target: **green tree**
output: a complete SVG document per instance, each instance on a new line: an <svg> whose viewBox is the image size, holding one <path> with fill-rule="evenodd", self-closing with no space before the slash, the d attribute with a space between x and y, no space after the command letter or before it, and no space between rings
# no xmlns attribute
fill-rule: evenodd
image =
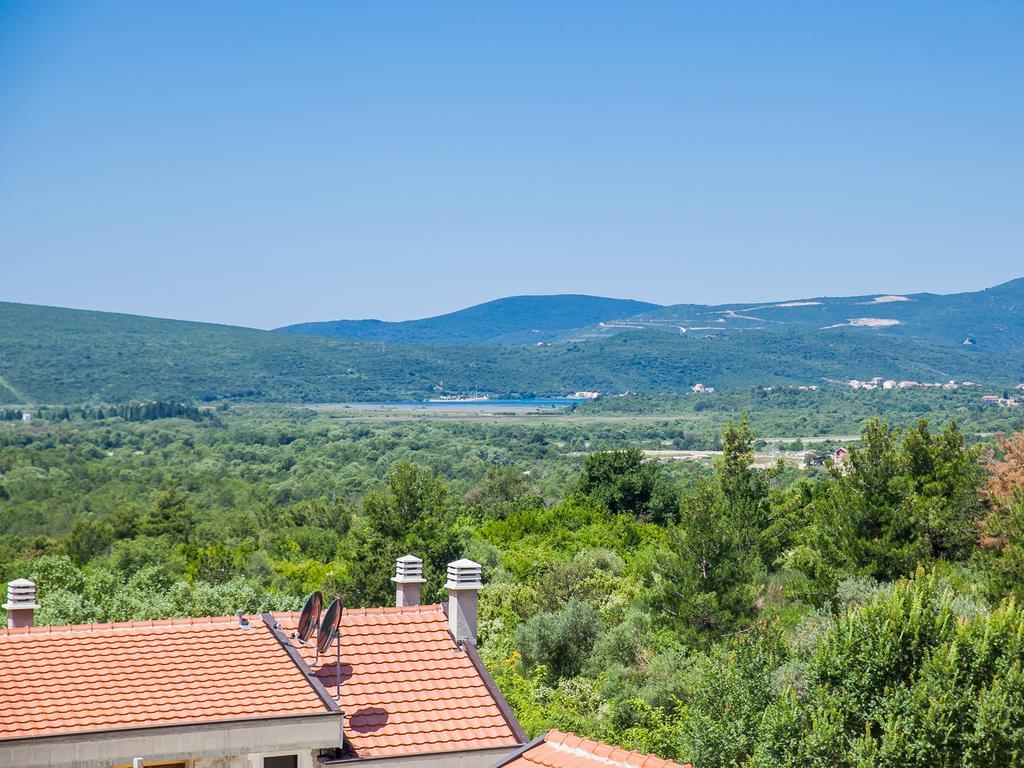
<svg viewBox="0 0 1024 768"><path fill-rule="evenodd" d="M520 626L516 633L517 644L520 650L524 664L532 668L543 664L552 680L574 676L579 674L588 658L596 640L602 629L602 622L597 611L593 606L572 598L559 610L535 615Z"/></svg>
<svg viewBox="0 0 1024 768"><path fill-rule="evenodd" d="M604 504L614 514L632 514L638 518L666 523L671 517L674 505L671 492L662 481L657 463L645 459L643 452L638 447L624 450L594 452L588 457L577 482L577 490Z"/></svg>
<svg viewBox="0 0 1024 768"><path fill-rule="evenodd" d="M216 541L210 544L195 550L185 571L192 581L204 581L216 584L222 584L242 575L246 559L250 552L240 548L233 548L220 541Z"/></svg>
<svg viewBox="0 0 1024 768"><path fill-rule="evenodd" d="M846 463L834 469L835 482L831 488L837 512L846 516L853 530L853 560L878 579L889 579L910 573L917 565L939 557L963 559L975 549L978 525L983 513L979 488L983 479L977 451L967 448L955 423L950 423L938 437L930 433L926 422L920 421L905 432L901 441L894 428L874 419L864 429L860 446L850 448Z"/></svg>
<svg viewBox="0 0 1024 768"><path fill-rule="evenodd" d="M773 674L788 653L780 634L774 631L757 628L753 632L747 633L717 647L710 653L699 657L687 671L687 687L682 706L677 715L680 758L705 768L729 768L743 764L752 753L757 742L758 731L765 709L776 700L776 687Z"/></svg>
<svg viewBox="0 0 1024 768"><path fill-rule="evenodd" d="M726 426L721 439L723 456L716 464L716 473L722 501L745 545L762 556L765 565L769 565L779 552L779 532L773 524L773 512L770 500L773 479L781 472L781 464L767 469L754 468L754 436L748 418L744 417L739 423L731 422Z"/></svg>
<svg viewBox="0 0 1024 768"><path fill-rule="evenodd" d="M652 594L653 607L672 619L679 626L718 633L734 627L752 614L757 591L754 582L759 566L759 556L750 547L747 524L737 519L732 508L727 504L719 487L705 481L680 503L679 522L668 530L667 546L653 556L652 572L655 577Z"/></svg>
<svg viewBox="0 0 1024 768"><path fill-rule="evenodd" d="M522 469L514 466L488 468L483 482L468 493L465 500L468 505L481 507L488 516L503 518L511 511L516 508L520 500L537 505L542 501L534 495L534 489Z"/></svg>
<svg viewBox="0 0 1024 768"><path fill-rule="evenodd" d="M786 691L764 714L752 766L881 766L923 768L934 766L1009 766L1018 764L1024 752L1024 611L1012 600L993 611L980 611L958 620L954 594L935 573L919 573L914 579L902 581L864 605L850 609L838 618L834 627L823 636L811 661L810 691L805 698Z"/></svg>
<svg viewBox="0 0 1024 768"><path fill-rule="evenodd" d="M166 489L158 498L153 508L143 517L141 531L144 535L156 537L167 537L171 542L189 544L195 526L193 510L187 494L175 483Z"/></svg>
<svg viewBox="0 0 1024 768"><path fill-rule="evenodd" d="M88 562L94 557L107 551L114 540L115 536L114 528L108 523L88 517L78 519L72 524L70 532L65 542L65 548L69 555L76 564L82 565Z"/></svg>
<svg viewBox="0 0 1024 768"><path fill-rule="evenodd" d="M922 420L905 432L901 445L900 458L904 478L900 487L909 516L916 522L929 544L931 558L964 559L976 550L978 538L978 526L984 515L981 490L984 479L979 449L967 449L964 438L955 421L951 421L939 435L930 435L927 422Z"/></svg>
<svg viewBox="0 0 1024 768"><path fill-rule="evenodd" d="M393 572L395 559L405 554L413 554L424 560L424 598L428 600L440 598L448 563L460 557L467 537L459 518L459 508L448 492L447 486L427 469L408 462L399 462L388 472L383 489L371 491L364 499L352 545L352 563L347 575L346 598L353 605L377 605L388 602L392 595L389 579Z"/></svg>

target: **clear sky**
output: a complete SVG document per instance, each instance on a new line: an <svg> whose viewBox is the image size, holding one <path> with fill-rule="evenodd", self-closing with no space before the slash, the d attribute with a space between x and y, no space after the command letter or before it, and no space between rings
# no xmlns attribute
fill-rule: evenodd
<svg viewBox="0 0 1024 768"><path fill-rule="evenodd" d="M668 303L750 301L852 293L973 290L1024 275L1024 2L1009 0L666 2L255 2L39 2L0 0L0 299L268 327L305 320L421 317L517 293L591 293Z"/></svg>

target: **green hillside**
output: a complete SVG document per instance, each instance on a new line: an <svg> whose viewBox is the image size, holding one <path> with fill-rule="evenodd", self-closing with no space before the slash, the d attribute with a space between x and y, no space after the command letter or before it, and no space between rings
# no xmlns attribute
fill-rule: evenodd
<svg viewBox="0 0 1024 768"><path fill-rule="evenodd" d="M826 345L843 331L854 331L864 336L893 337L947 347L978 346L994 354L1024 353L1024 277L985 290L946 295L921 293L904 295L877 294L845 297L818 297L752 304L703 305L687 304L660 306L641 302L573 295L509 297L437 317L397 323L362 320L305 323L278 329L285 332L388 343L439 344L523 344L558 341L586 341L647 330L683 335L728 335L743 331L780 332L800 331L817 335Z"/></svg>
<svg viewBox="0 0 1024 768"><path fill-rule="evenodd" d="M562 295L517 296L500 299L436 317L400 322L385 322L377 320L344 320L302 323L278 329L286 333L310 334L358 340L394 343L449 344L526 344L553 340L575 329L658 309L658 305L645 302L581 295L566 294Z"/></svg>
<svg viewBox="0 0 1024 768"><path fill-rule="evenodd" d="M769 332L798 328L814 332L827 339L842 330L851 330L866 335L901 338L945 346L975 345L994 353L1024 353L1024 277L985 290L946 295L920 293L896 296L881 294L846 297L817 297L756 304L700 305L676 305L661 307L621 321L608 321L569 334L572 338L587 339L644 329L658 330L673 333L692 333L725 335L739 331L758 330Z"/></svg>
<svg viewBox="0 0 1024 768"><path fill-rule="evenodd" d="M116 314L0 303L0 403L115 402L145 398L282 402L314 402L429 398L441 394L479 392L502 396L555 395L586 388L611 393L629 391L659 393L683 392L696 382L723 388L773 384L821 383L824 379L866 378L874 375L935 381L970 378L1007 387L1024 377L1024 360L1019 356L994 354L979 346L944 347L846 329L824 336L802 328L714 335L637 332L581 343L538 345L391 345Z"/></svg>

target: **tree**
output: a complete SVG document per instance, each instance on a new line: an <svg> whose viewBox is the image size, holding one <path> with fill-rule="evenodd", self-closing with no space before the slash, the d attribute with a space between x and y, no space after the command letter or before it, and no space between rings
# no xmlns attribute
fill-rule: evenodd
<svg viewBox="0 0 1024 768"><path fill-rule="evenodd" d="M204 581L216 584L222 584L240 575L244 567L245 559L251 552L238 548L232 548L220 541L215 541L209 545L196 549L189 561L186 572L190 579L194 581Z"/></svg>
<svg viewBox="0 0 1024 768"><path fill-rule="evenodd" d="M73 523L68 537L64 544L69 555L76 564L83 565L99 554L103 553L109 548L115 537L115 530L110 524L90 518L80 518Z"/></svg>
<svg viewBox="0 0 1024 768"><path fill-rule="evenodd" d="M141 531L144 535L158 537L163 536L176 543L189 543L194 527L194 516L187 494L174 482L159 496L155 505L142 519Z"/></svg>
<svg viewBox="0 0 1024 768"><path fill-rule="evenodd" d="M727 425L721 437L722 449L722 458L716 463L716 469L723 496L728 504L740 504L749 500L757 501L764 495L760 474L752 469L754 460L753 434L748 419L745 415L738 424L731 422Z"/></svg>
<svg viewBox="0 0 1024 768"><path fill-rule="evenodd" d="M688 683L683 705L677 716L680 758L705 768L732 768L745 762L757 743L758 729L766 708L776 699L774 672L786 655L785 643L777 632L756 627L752 631L720 644L708 654L699 656L686 674Z"/></svg>
<svg viewBox="0 0 1024 768"><path fill-rule="evenodd" d="M901 479L897 486L903 497L903 509L928 541L931 558L963 559L977 547L977 527L983 516L981 489L983 478L978 451L967 447L955 421L951 421L939 435L930 435L926 422L922 420L904 434L900 449Z"/></svg>
<svg viewBox="0 0 1024 768"><path fill-rule="evenodd" d="M602 628L602 622L596 609L590 604L571 599L559 610L535 615L520 626L516 633L517 642L523 661L528 667L545 666L552 681L578 675L587 659Z"/></svg>
<svg viewBox="0 0 1024 768"><path fill-rule="evenodd" d="M1024 431L1015 433L1008 437L1001 433L996 435L997 453L989 456L987 466L989 477L984 490L988 499L994 506L1003 506L1009 503L1014 494L1024 490Z"/></svg>
<svg viewBox="0 0 1024 768"><path fill-rule="evenodd" d="M969 768L1017 765L1024 754L1024 612L1012 599L993 611L979 613L958 621L952 593L935 573L918 573L913 579L901 581L865 605L848 610L821 639L811 660L810 692L802 699L789 690L765 711L751 764L754 768L812 766L881 766L923 768L942 765Z"/></svg>
<svg viewBox="0 0 1024 768"><path fill-rule="evenodd" d="M459 522L459 511L444 482L437 478L427 469L408 462L400 462L389 471L384 488L372 491L365 497L354 533L352 563L346 577L346 599L350 605L378 605L390 600L390 578L397 557L412 553L421 558L424 564L424 600L440 598L447 564L461 556L466 534Z"/></svg>
<svg viewBox="0 0 1024 768"><path fill-rule="evenodd" d="M976 548L977 526L983 514L979 492L981 470L976 449L968 449L954 421L938 435L932 435L923 419L907 430L901 438L893 428L875 418L864 427L860 446L851 447L843 465L832 467L834 481L828 488L831 506L850 528L851 561L878 579L892 579L912 572L918 565L940 557L964 559Z"/></svg>
<svg viewBox="0 0 1024 768"><path fill-rule="evenodd" d="M1013 501L1005 506L996 507L986 519L984 529L987 535L982 541L989 582L989 591L992 596L998 598L1012 593L1024 598L1024 495L1018 493Z"/></svg>
<svg viewBox="0 0 1024 768"><path fill-rule="evenodd" d="M483 482L468 493L465 500L468 505L473 506L478 505L484 509L486 514L493 517L505 517L521 498L527 503L540 503L540 500L533 496L533 488L522 469L512 466L488 468Z"/></svg>
<svg viewBox="0 0 1024 768"><path fill-rule="evenodd" d="M722 499L741 537L746 540L746 545L760 554L765 565L771 564L778 553L778 531L772 528L773 517L769 497L772 487L772 480L781 472L781 463L768 469L758 469L754 467L754 435L750 427L748 418L744 417L739 423L730 422L723 432L721 440L723 452L722 458L716 463L716 473Z"/></svg>
<svg viewBox="0 0 1024 768"><path fill-rule="evenodd" d="M594 452L587 459L577 483L577 490L604 504L612 514L632 514L638 518L666 523L671 517L674 505L671 493L662 482L658 465L654 462L645 459L643 452L638 447L624 450Z"/></svg>
<svg viewBox="0 0 1024 768"><path fill-rule="evenodd" d="M702 483L695 492L685 498L680 505L679 522L669 529L667 547L655 555L653 569L656 579L652 605L684 627L721 632L734 626L752 613L757 589L753 584L759 565L759 556L750 549L746 523L735 518L734 511L726 502L720 488L710 483Z"/></svg>

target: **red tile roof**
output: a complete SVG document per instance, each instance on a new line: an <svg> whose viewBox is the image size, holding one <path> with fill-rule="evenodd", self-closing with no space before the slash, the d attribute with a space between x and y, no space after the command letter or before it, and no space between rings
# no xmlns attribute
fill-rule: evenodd
<svg viewBox="0 0 1024 768"><path fill-rule="evenodd" d="M256 618L248 631L239 628L237 617L222 617L0 630L0 739L6 739L164 725L324 714L331 711L263 622Z"/></svg>
<svg viewBox="0 0 1024 768"><path fill-rule="evenodd" d="M692 766L683 766L675 762L636 752L632 752L600 742L593 741L552 729L539 742L528 747L499 765L511 768L692 768Z"/></svg>
<svg viewBox="0 0 1024 768"><path fill-rule="evenodd" d="M520 743L466 650L457 647L448 631L447 618L438 604L405 608L346 609L341 620L341 706L345 714L345 737L350 757L361 758L516 746ZM316 665L315 672L330 694L335 692L336 668L333 650ZM283 628L290 632L295 629L298 613L275 615ZM312 664L313 648L303 648L303 656Z"/></svg>

